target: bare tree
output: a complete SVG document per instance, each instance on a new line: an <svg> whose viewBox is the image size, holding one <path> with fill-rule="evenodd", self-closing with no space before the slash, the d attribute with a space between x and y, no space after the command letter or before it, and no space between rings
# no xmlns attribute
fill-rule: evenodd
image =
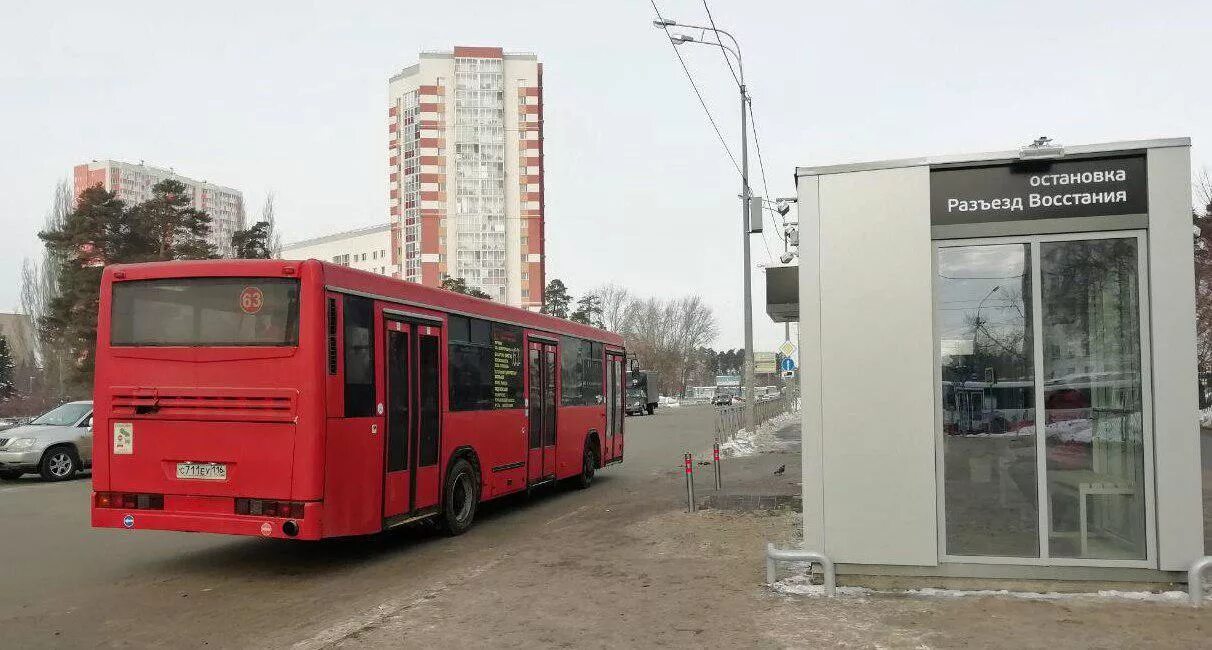
<svg viewBox="0 0 1212 650"><path fill-rule="evenodd" d="M276 227L275 212L275 199L274 194L271 190L267 195L261 209L261 217L260 221L266 222L268 226L267 248L269 249L270 257L275 259L281 257L282 245L281 237Z"/></svg>
<svg viewBox="0 0 1212 650"><path fill-rule="evenodd" d="M677 391L684 393L687 379L693 369L696 351L714 340L718 334L718 327L712 309L697 294L675 299L629 299L623 308L619 331L624 335L629 351L634 352L642 366L658 371L662 383L661 390L667 394Z"/></svg>
<svg viewBox="0 0 1212 650"><path fill-rule="evenodd" d="M621 331L626 311L633 299L628 289L619 285L611 283L597 288L593 293L599 297L602 311L601 317L604 329L617 332Z"/></svg>
<svg viewBox="0 0 1212 650"><path fill-rule="evenodd" d="M54 397L61 397L66 394L62 369L62 351L50 334L38 326L42 318L49 314L51 302L59 295L58 274L60 261L54 252L44 247L40 259L23 259L21 274L20 303L21 311L31 319L31 325L25 342L34 355L34 362L38 367L37 375L41 380L42 392ZM75 200L68 180L62 179L55 186L51 206L45 215L43 231L59 230L74 207ZM18 378L18 388L31 393L36 388L24 385Z"/></svg>

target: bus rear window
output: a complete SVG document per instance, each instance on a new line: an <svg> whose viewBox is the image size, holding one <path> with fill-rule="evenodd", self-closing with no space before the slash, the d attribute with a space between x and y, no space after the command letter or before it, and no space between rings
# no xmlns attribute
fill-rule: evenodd
<svg viewBox="0 0 1212 650"><path fill-rule="evenodd" d="M176 278L170 279L118 282L114 284L111 305L111 346L294 346L298 344L299 283L297 279L271 278Z"/></svg>

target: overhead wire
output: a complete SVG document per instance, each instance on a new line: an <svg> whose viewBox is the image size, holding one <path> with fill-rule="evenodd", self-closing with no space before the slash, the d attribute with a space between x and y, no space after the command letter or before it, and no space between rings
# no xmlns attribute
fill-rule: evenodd
<svg viewBox="0 0 1212 650"><path fill-rule="evenodd" d="M722 133L687 65L679 50L673 41L667 25L662 27L674 52L677 57L686 76L720 142L737 172L741 172L740 166L737 162ZM665 20L660 12L655 0L649 0L660 22Z"/></svg>
<svg viewBox="0 0 1212 650"><path fill-rule="evenodd" d="M708 120L736 171L740 174L742 170L733 153L727 143L696 82L684 58L673 41L667 25L662 27L679 62ZM720 41L722 54L734 79L740 85L739 77L722 46ZM770 246L763 230L761 239L769 261L773 263L775 257L771 251ZM649 0L659 21L664 22L664 18L654 0ZM715 30L714 22L710 14L710 10L704 1L704 6L707 11L709 20ZM765 173L763 164L762 168L763 182L765 188ZM763 207L777 214L763 202ZM750 105L749 110L752 118L752 109ZM717 32L716 37L719 42L719 36Z"/></svg>

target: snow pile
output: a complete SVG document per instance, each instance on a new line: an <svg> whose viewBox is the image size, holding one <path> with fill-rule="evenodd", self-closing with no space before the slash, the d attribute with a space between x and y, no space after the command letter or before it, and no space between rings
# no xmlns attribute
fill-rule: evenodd
<svg viewBox="0 0 1212 650"><path fill-rule="evenodd" d="M1103 590L1085 593L1033 592L1021 592L1005 590L964 590L929 588L910 589L902 591L878 590L861 587L838 586L837 595L860 597L875 595L903 596L940 599L956 599L968 597L997 597L1043 601L1080 600L1123 600L1143 602L1184 603L1190 598L1184 591L1170 591L1160 592ZM786 595L825 597L824 586L812 584L808 575L800 574L779 581L770 586L775 592ZM1205 599L1212 600L1212 593Z"/></svg>
<svg viewBox="0 0 1212 650"><path fill-rule="evenodd" d="M786 450L795 448L799 446L798 439L790 442L779 439L775 436L775 432L790 424L794 423L798 417L797 413L785 412L759 425L754 433L744 429L738 431L735 437L720 444L721 455L728 457L750 456L760 453Z"/></svg>
<svg viewBox="0 0 1212 650"><path fill-rule="evenodd" d="M811 584L810 578L806 575L796 575L777 582L772 585L774 591L786 595L794 595L816 597L825 597L824 585ZM863 587L845 586L837 586L835 595L862 598L876 593L871 589Z"/></svg>

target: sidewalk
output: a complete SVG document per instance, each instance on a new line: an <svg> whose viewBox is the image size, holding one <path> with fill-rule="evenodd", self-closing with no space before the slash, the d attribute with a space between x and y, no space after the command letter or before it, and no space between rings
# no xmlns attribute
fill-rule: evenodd
<svg viewBox="0 0 1212 650"><path fill-rule="evenodd" d="M695 471L697 502L700 508L744 511L788 509L797 513L801 508L801 425L798 412L785 417L774 426L762 426L755 435L742 434L722 447L721 461L722 489L715 491L713 468L709 465L697 465Z"/></svg>

